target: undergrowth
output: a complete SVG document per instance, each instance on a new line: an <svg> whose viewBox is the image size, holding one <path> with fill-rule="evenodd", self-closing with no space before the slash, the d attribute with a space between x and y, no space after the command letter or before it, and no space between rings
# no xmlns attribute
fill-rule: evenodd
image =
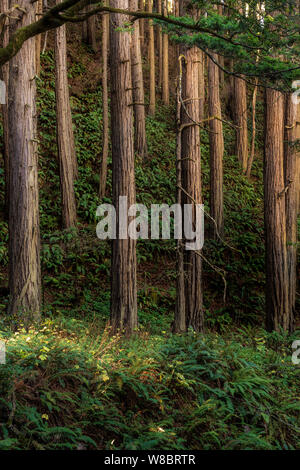
<svg viewBox="0 0 300 470"><path fill-rule="evenodd" d="M174 450L190 449L295 449L300 447L300 407L299 394L300 380L299 367L291 363L291 343L293 339L281 334L269 334L262 330L243 328L221 335L214 333L173 336L164 331L159 335L151 335L142 328L131 340L111 335L96 320L92 323L58 317L46 319L38 328L32 328L27 331L21 327L13 333L2 323L2 339L6 340L7 364L0 367L0 449L157 449Z"/></svg>

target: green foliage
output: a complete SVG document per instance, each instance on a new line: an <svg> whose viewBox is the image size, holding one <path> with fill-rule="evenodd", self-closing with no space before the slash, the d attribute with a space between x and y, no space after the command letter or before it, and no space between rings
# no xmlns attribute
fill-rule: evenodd
<svg viewBox="0 0 300 470"><path fill-rule="evenodd" d="M226 3L227 9L226 14L221 15L216 12L216 8L221 2L201 1L194 0L193 4L200 9L199 14L193 16L191 11L186 11L186 16L179 19L181 23L195 29L186 29L181 26L161 23L174 41L191 46L195 45L210 55L214 51L221 55L235 60L233 73L246 75L250 82L254 76L259 77L261 85L276 86L286 91L291 91L292 81L297 79L299 74L298 58L300 49L299 32L299 23L294 2L282 0L264 2L265 9L261 9L258 15L258 1L244 2L233 0ZM171 17L174 21L179 18Z"/></svg>
<svg viewBox="0 0 300 470"><path fill-rule="evenodd" d="M74 449L83 448L144 450L153 449L297 449L300 444L299 370L291 361L291 344L293 339L281 334L269 334L262 330L242 329L230 333L197 335L192 332L184 336L171 336L164 331L152 336L142 330L129 340L116 336L112 337L97 321L90 322L59 317L47 319L37 328L12 332L2 324L2 337L7 343L7 364L0 367L0 419L0 449Z"/></svg>

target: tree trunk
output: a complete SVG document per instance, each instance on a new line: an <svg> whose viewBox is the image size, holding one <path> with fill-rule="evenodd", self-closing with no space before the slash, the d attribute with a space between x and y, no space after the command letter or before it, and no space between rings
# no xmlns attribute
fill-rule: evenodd
<svg viewBox="0 0 300 470"><path fill-rule="evenodd" d="M249 179L251 175L251 171L254 159L255 154L255 150L256 128L256 107L258 86L258 80L256 77L255 82L255 84L253 92L252 101L252 127L251 148L251 153L247 163L247 170L246 174Z"/></svg>
<svg viewBox="0 0 300 470"><path fill-rule="evenodd" d="M14 316L21 315L26 322L39 319L41 294L39 210L37 145L36 110L35 104L36 98L35 65L35 38L31 38L25 42L20 51L9 61L8 116L9 123L8 132L10 157L9 162L10 166L9 229L9 280L10 296L8 310L9 315ZM23 18L16 22L11 20L11 34L18 28L33 23L35 19L35 5L28 0L19 1L19 7L26 10L26 14L19 15ZM15 3L11 2L10 7Z"/></svg>
<svg viewBox="0 0 300 470"><path fill-rule="evenodd" d="M199 59L199 107L200 111L199 120L201 121L204 119L205 115L205 56L204 52L199 49L198 53Z"/></svg>
<svg viewBox="0 0 300 470"><path fill-rule="evenodd" d="M235 125L237 126L236 133L236 147L235 151L238 158L242 167L244 174L247 170L248 152L248 140L247 117L247 92L246 83L243 79L239 78L234 78L233 82L234 86L234 115Z"/></svg>
<svg viewBox="0 0 300 470"><path fill-rule="evenodd" d="M142 57L144 53L145 33L145 19L141 19L139 20L140 28L140 42L142 55ZM139 10L141 11L145 11L145 9L144 0L139 0Z"/></svg>
<svg viewBox="0 0 300 470"><path fill-rule="evenodd" d="M97 52L96 30L96 15L92 15L85 22L84 21L82 26L83 30L82 29L83 35L83 40L86 44L90 45L93 51ZM93 5L89 5L83 10L86 12L95 8Z"/></svg>
<svg viewBox="0 0 300 470"><path fill-rule="evenodd" d="M300 104L298 104L297 107L297 119L296 134L296 138L298 142L298 150L296 150L297 160L296 158L297 164L297 183L296 187L297 197L298 202L297 205L297 212L299 215L300 211Z"/></svg>
<svg viewBox="0 0 300 470"><path fill-rule="evenodd" d="M159 68L158 72L159 74L159 78L158 85L161 92L162 94L163 76L163 37L162 30L161 26L157 26L157 43L159 59ZM157 0L157 12L162 15L162 1L164 0Z"/></svg>
<svg viewBox="0 0 300 470"><path fill-rule="evenodd" d="M5 215L8 219L9 205L9 151L8 146L9 142L8 123L8 91L9 69L9 64L7 63L0 69L0 78L4 81L6 88L6 98L5 103L1 105L2 116L3 134L3 153L4 167L5 189L5 199L4 203ZM8 24L4 23L3 28L3 35L2 42L1 46L6 47L8 43L9 39L9 31ZM8 11L8 0L0 0L0 7L1 11Z"/></svg>
<svg viewBox="0 0 300 470"><path fill-rule="evenodd" d="M113 203L117 213L117 237L119 237L120 220L118 216L120 196L126 196L128 207L135 203L134 145L133 138L133 120L130 51L130 32L120 30L128 20L126 16L119 14L112 14L111 19L114 26L110 28L110 42L111 50L110 55L111 65L111 119L112 153L113 195ZM117 239L112 241L111 299L111 320L113 331L124 328L128 333L132 333L137 326L137 297L136 274L136 241L129 238L125 239ZM129 0L111 0L112 8L129 9Z"/></svg>
<svg viewBox="0 0 300 470"><path fill-rule="evenodd" d="M175 17L179 17L180 16L179 5L179 0L174 0L174 13ZM177 58L179 55L180 49L179 44L176 44L175 47L175 54Z"/></svg>
<svg viewBox="0 0 300 470"><path fill-rule="evenodd" d="M201 159L200 136L199 126L193 125L186 128L182 131L182 140L181 155L183 172L182 177L183 188L190 197L183 193L183 204L193 204L193 200L198 204L202 203L201 186ZM192 327L196 331L202 331L204 326L202 298L202 264L201 257L195 251L184 251L184 261L186 285L186 317L187 327ZM198 49L194 47L185 51L186 64L183 68L182 93L182 97L188 113L190 117L182 110L182 123L187 123L191 124L191 118L197 122L199 115L198 85L199 75L199 69L197 61L198 55Z"/></svg>
<svg viewBox="0 0 300 470"><path fill-rule="evenodd" d="M134 119L135 133L135 150L139 157L146 158L148 153L147 148L146 130L145 111L145 103L144 88L141 51L140 42L139 22L137 20L134 25L134 29L131 41L131 55L132 77ZM138 0L130 0L130 9L133 11L138 9Z"/></svg>
<svg viewBox="0 0 300 470"><path fill-rule="evenodd" d="M165 105L169 105L169 38L168 34L164 33L162 41L163 41L162 47L163 51L162 64L162 100ZM166 1L164 1L164 5L163 12L166 17L168 14L168 10L167 6Z"/></svg>
<svg viewBox="0 0 300 470"><path fill-rule="evenodd" d="M103 130L102 134L103 138L102 151L102 158L101 163L100 176L99 197L102 198L104 197L106 192L107 174L107 166L109 147L109 119L108 96L108 59L109 37L109 15L102 15L102 59L103 63L102 78L102 95L103 117ZM106 0L105 4L109 4L109 0Z"/></svg>
<svg viewBox="0 0 300 470"><path fill-rule="evenodd" d="M184 250L183 241L181 238L177 243L177 252L176 275L177 273L176 282L176 301L173 328L173 333L180 333L185 332L187 328L186 321L185 287L184 257ZM181 157L182 147L181 109L180 94L182 91L178 85L177 94L177 130L176 153L177 166L176 170L177 192L177 204L180 204L183 208L182 187L182 164ZM183 227L183 217L181 217L181 223Z"/></svg>
<svg viewBox="0 0 300 470"><path fill-rule="evenodd" d="M36 75L39 76L40 74L40 65L41 45L41 35L37 35L36 38ZM43 11L43 1L41 0L37 0L36 5L36 20L39 20Z"/></svg>
<svg viewBox="0 0 300 470"><path fill-rule="evenodd" d="M295 316L297 275L296 271L297 259L297 198L298 200L297 190L298 174L296 148L295 149L296 133L297 106L293 103L291 95L287 93L285 104L285 134L284 157L285 188L286 190L285 196L286 218L287 244L287 252L289 283L289 300L290 304L289 308L291 317L292 329L294 325L292 323Z"/></svg>
<svg viewBox="0 0 300 470"><path fill-rule="evenodd" d="M221 121L217 119L209 120L209 127L210 131L209 135L210 149L210 210L211 216L216 223L212 224L210 232L213 238L218 239L218 234L223 235L224 223L223 198L223 158L224 150L223 129L223 125ZM208 99L209 117L219 117L221 120L222 112L221 114L220 91L219 71L218 67L212 60L208 59ZM214 58L217 59L217 54L214 54Z"/></svg>
<svg viewBox="0 0 300 470"><path fill-rule="evenodd" d="M265 112L265 140L264 173L265 205L264 209L265 221L266 263L266 326L269 331L275 330L278 331L282 328L286 331L291 331L293 327L293 320L289 302L289 291L287 252L285 198L283 141L284 135L284 99L282 94L276 90L266 89Z"/></svg>
<svg viewBox="0 0 300 470"><path fill-rule="evenodd" d="M202 200L201 187L201 162L200 133L198 123L200 111L199 104L199 74L198 51L196 47L189 48L185 46L180 46L180 54L184 56L181 60L181 66L182 74L180 82L181 89L179 91L184 106L181 106L181 124L182 126L180 148L181 152L181 178L183 190L181 194L181 199L182 205L187 204L192 204L194 209L193 220L193 226L195 226L195 203L201 204ZM185 250L184 243L178 249L183 251L178 255L183 257L183 263L185 286L185 310L186 328L192 327L196 331L202 331L204 327L202 280L202 260L199 252ZM188 2L185 1L180 4L180 15L184 16ZM177 301L177 314L184 309L178 305L180 300ZM180 318L176 318L175 327L181 323ZM182 295L180 289L177 293L179 299ZM180 272L178 280L180 283Z"/></svg>
<svg viewBox="0 0 300 470"><path fill-rule="evenodd" d="M225 79L223 70L219 68L219 78L220 86L222 86L223 88L224 83L224 79ZM218 55L217 58L217 60L221 67L224 68L224 58L222 55ZM223 7L224 9L223 5L218 5L217 7L218 13L221 17L224 14Z"/></svg>
<svg viewBox="0 0 300 470"><path fill-rule="evenodd" d="M149 22L149 55L150 77L150 92L149 115L154 117L155 113L156 106L155 85L155 59L154 36L154 31L153 24L152 20L148 20ZM147 10L151 13L153 9L153 0L147 0L148 4L147 5Z"/></svg>
<svg viewBox="0 0 300 470"><path fill-rule="evenodd" d="M55 63L56 79L55 83L56 101L57 133L58 154L60 171L60 179L62 199L62 222L64 228L68 228L75 227L77 222L75 193L74 190L74 161L76 161L74 138L72 126L67 73L66 27L65 25L55 30Z"/></svg>

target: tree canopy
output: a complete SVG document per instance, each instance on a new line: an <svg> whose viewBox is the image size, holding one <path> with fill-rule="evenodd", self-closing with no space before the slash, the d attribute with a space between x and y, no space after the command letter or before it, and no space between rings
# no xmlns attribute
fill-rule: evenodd
<svg viewBox="0 0 300 470"><path fill-rule="evenodd" d="M233 69L224 68L219 64L227 73L245 77L250 81L254 77L259 77L261 85L279 88L287 91L291 89L292 82L299 77L300 33L299 10L294 1L274 0L264 2L250 1L230 0L226 3L201 0L191 0L186 16L180 18L170 15L166 16L155 12L120 10L109 7L102 2L91 0L66 0L60 4L50 7L46 13L37 21L27 26L18 29L11 37L8 45L0 50L0 65L4 64L18 52L26 40L43 32L59 27L68 22L80 22L97 13L118 12L130 16L130 23L140 18L151 18L155 21L163 24L165 29L171 36L173 40L190 45L196 45L211 57L214 52L231 59L235 59ZM13 8L14 16L22 17L27 12L16 4ZM1 28L2 34L6 18L10 16L12 10L1 14ZM226 15L220 15L216 9L221 4L225 9ZM88 12L84 11L86 5L95 5Z"/></svg>

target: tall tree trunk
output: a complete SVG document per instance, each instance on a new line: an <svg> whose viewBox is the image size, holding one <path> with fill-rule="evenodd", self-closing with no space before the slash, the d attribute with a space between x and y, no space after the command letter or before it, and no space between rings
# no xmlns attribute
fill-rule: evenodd
<svg viewBox="0 0 300 470"><path fill-rule="evenodd" d="M154 117L156 108L155 79L155 59L154 36L154 29L152 20L148 20L149 22L149 56L150 78L150 92L149 115ZM153 0L147 0L147 10L151 13L153 9Z"/></svg>
<svg viewBox="0 0 300 470"><path fill-rule="evenodd" d="M36 38L36 75L39 76L40 74L40 65L41 45L41 35L37 35ZM43 1L41 0L37 0L36 5L36 20L39 20L43 11Z"/></svg>
<svg viewBox="0 0 300 470"><path fill-rule="evenodd" d="M36 110L35 103L36 99L35 68L35 37L26 41L19 52L9 61L8 116L9 124L8 128L9 148L10 155L9 162L10 166L9 229L9 280L10 296L8 310L9 315L13 316L22 315L25 322L39 319L41 294L39 210L37 144ZM28 0L20 0L19 7L26 10L26 14L20 14L21 19L17 21L11 21L10 35L18 28L33 23L35 19L35 5ZM11 1L9 6L11 7L15 4Z"/></svg>
<svg viewBox="0 0 300 470"><path fill-rule="evenodd" d="M67 58L66 35L66 27L65 25L55 30L55 63L56 79L55 83L56 101L57 133L58 154L60 171L60 179L62 199L62 219L63 227L68 228L75 227L77 222L75 193L74 190L74 161L76 161L74 138L72 125L67 73ZM56 1L60 4L60 0Z"/></svg>
<svg viewBox="0 0 300 470"><path fill-rule="evenodd" d="M300 104L298 104L297 107L297 117L296 134L296 138L298 142L298 150L296 151L297 159L296 158L297 164L297 176L298 176L297 180L297 184L296 188L298 204L297 202L297 212L299 215L300 211Z"/></svg>
<svg viewBox="0 0 300 470"><path fill-rule="evenodd" d="M182 173L183 187L190 197L183 193L183 204L192 204L195 200L200 205L202 201L201 186L201 159L200 136L199 126L193 124L182 131L182 142L181 155L183 171ZM203 299L202 286L202 266L201 257L195 251L184 251L184 257L186 284L186 315L187 327L191 326L197 331L202 331L204 326L203 307L202 303ZM182 83L183 89L182 97L186 107L189 117L182 109L182 123L191 123L190 117L196 122L199 116L198 84L199 76L199 69L197 61L198 55L198 49L194 47L185 51L186 65L183 69L183 78Z"/></svg>
<svg viewBox="0 0 300 470"><path fill-rule="evenodd" d="M88 44L90 44L94 52L97 52L97 48L96 31L96 15L93 15L89 17L88 22L88 29L87 27L88 35ZM93 9L94 8L92 4L89 9Z"/></svg>
<svg viewBox="0 0 300 470"><path fill-rule="evenodd" d="M144 55L145 37L145 19L140 19L140 41L142 56ZM145 11L145 7L144 0L139 0L139 10L141 11Z"/></svg>
<svg viewBox="0 0 300 470"><path fill-rule="evenodd" d="M182 76L180 82L182 88L178 91L181 95L181 99L184 104L181 108L181 120L182 128L180 145L181 155L181 178L183 190L181 194L181 199L182 205L187 204L192 204L194 209L193 220L193 226L195 226L195 203L201 204L202 200L201 187L201 163L200 132L197 124L200 112L199 105L199 74L198 51L196 47L189 48L181 45L180 50L181 55L185 57L181 59ZM202 331L204 327L203 302L202 281L202 261L199 252L185 250L184 243L179 248L183 252L178 256L183 256L184 264L185 292L185 310L186 328L191 327L196 331ZM183 17L188 3L185 1L180 4L181 9L180 13ZM178 317L173 327L181 323ZM177 294L179 298L182 297L182 292L178 290Z"/></svg>
<svg viewBox="0 0 300 470"><path fill-rule="evenodd" d="M293 320L295 316L296 293L297 277L296 273L297 255L297 205L298 193L297 195L298 171L297 158L295 145L296 137L297 106L293 103L291 95L287 93L285 104L285 134L284 157L285 195L286 217L287 245L288 272L289 278L289 297L291 321L293 327Z"/></svg>
<svg viewBox="0 0 300 470"><path fill-rule="evenodd" d="M275 330L278 331L282 328L286 331L291 331L293 327L293 320L289 302L289 291L286 228L285 192L284 175L284 147L283 143L284 133L284 98L282 93L270 89L266 89L265 112L265 144L264 167L264 187L265 193L264 200L266 255L266 326L269 331Z"/></svg>
<svg viewBox="0 0 300 470"><path fill-rule="evenodd" d="M199 59L199 106L200 112L199 119L200 121L204 119L205 113L205 56L204 52L199 49L198 53Z"/></svg>
<svg viewBox="0 0 300 470"><path fill-rule="evenodd" d="M162 81L162 100L165 105L169 105L169 38L168 34L164 33L163 36L163 61L162 65L163 69L162 74L163 74ZM163 12L166 17L168 14L167 1L165 0L164 4Z"/></svg>
<svg viewBox="0 0 300 470"><path fill-rule="evenodd" d="M241 78L234 78L233 82L234 86L234 109L235 125L237 126L236 133L236 155L237 155L244 173L247 169L248 153L248 140L247 117L247 93L246 82Z"/></svg>
<svg viewBox="0 0 300 470"><path fill-rule="evenodd" d="M83 21L82 27L83 41L89 45L90 45L93 51L97 52L96 28L96 15L91 15L84 23ZM87 12L93 9L95 7L92 5L88 5L83 11Z"/></svg>
<svg viewBox="0 0 300 470"><path fill-rule="evenodd" d="M246 174L248 178L250 178L252 166L253 164L255 154L255 150L256 128L256 104L257 100L258 82L258 78L255 79L255 84L253 92L252 101L252 128L251 147L251 151L250 156L247 163L247 169Z"/></svg>
<svg viewBox="0 0 300 470"><path fill-rule="evenodd" d="M224 227L223 194L223 158L224 150L223 129L223 125L221 121L217 119L209 120L209 127L210 131L209 135L210 149L210 208L211 216L216 223L211 225L211 234L213 238L217 239L218 233L222 236ZM212 60L208 59L208 99L209 117L217 117L221 119L222 115L221 111L219 71L218 67ZM213 58L217 59L217 55L215 53Z"/></svg>
<svg viewBox="0 0 300 470"><path fill-rule="evenodd" d="M219 68L219 76L220 86L223 86L224 84L224 74L223 70ZM224 58L222 55L218 55L217 58L217 60L221 67L224 68ZM223 7L224 9L223 5L218 5L217 7L218 13L221 17L224 14Z"/></svg>
<svg viewBox="0 0 300 470"><path fill-rule="evenodd" d="M159 78L158 85L161 92L162 94L163 74L163 37L162 30L161 26L157 26L157 43L158 47L159 63L159 68L158 72L159 74ZM164 0L157 0L157 10L159 14L162 14L162 1Z"/></svg>
<svg viewBox="0 0 300 470"><path fill-rule="evenodd" d="M127 196L128 207L135 203L134 145L133 136L132 84L131 79L130 48L130 32L120 30L128 21L128 17L120 14L112 14L112 24L115 26L110 28L110 42L111 50L110 55L111 65L111 119L112 153L113 195L113 203L117 213L117 239L112 241L111 297L111 320L113 331L123 327L130 334L137 326L137 297L136 274L136 241L130 238L124 239L119 239L120 220L118 216L119 208L119 196ZM112 8L129 9L129 0L111 0Z"/></svg>
<svg viewBox="0 0 300 470"><path fill-rule="evenodd" d="M105 13L102 17L102 61L103 65L102 76L102 95L103 117L103 130L102 134L103 138L102 151L102 156L100 174L100 180L99 193L100 199L104 197L106 192L107 174L107 167L109 147L109 119L108 96L108 59L109 37L109 15ZM104 4L108 5L110 0L106 0Z"/></svg>
<svg viewBox="0 0 300 470"><path fill-rule="evenodd" d="M175 17L179 17L180 15L179 0L174 0L174 13ZM180 48L178 44L176 44L175 47L175 53L176 57L178 57L180 52Z"/></svg>
<svg viewBox="0 0 300 470"><path fill-rule="evenodd" d="M178 333L185 332L187 328L186 321L185 287L184 257L184 250L183 241L181 238L177 243L176 283L176 301L173 328L173 333ZM176 160L177 166L176 170L177 192L177 203L183 208L183 201L182 194L183 196L182 185L182 162L181 158L182 146L182 136L181 113L181 96L182 92L179 82L177 89L177 114L176 118L177 128L176 151ZM181 217L181 224L183 227L183 217Z"/></svg>
<svg viewBox="0 0 300 470"><path fill-rule="evenodd" d="M9 146L8 119L8 91L9 69L9 64L7 63L0 69L0 78L4 81L6 88L6 96L5 103L1 105L2 118L3 132L3 153L4 167L5 189L5 214L8 219L9 205L9 151L8 144ZM8 43L9 39L9 31L8 24L4 23L3 26L3 38L1 46L6 47ZM8 9L8 0L0 0L0 8L2 12L7 11Z"/></svg>
<svg viewBox="0 0 300 470"><path fill-rule="evenodd" d="M140 42L139 22L137 20L134 25L134 29L131 41L131 55L132 77L134 119L135 133L135 149L138 155L142 158L146 158L148 153L147 148L146 130L145 111L145 103L144 88L141 51ZM138 0L130 0L130 9L133 11L138 9Z"/></svg>

